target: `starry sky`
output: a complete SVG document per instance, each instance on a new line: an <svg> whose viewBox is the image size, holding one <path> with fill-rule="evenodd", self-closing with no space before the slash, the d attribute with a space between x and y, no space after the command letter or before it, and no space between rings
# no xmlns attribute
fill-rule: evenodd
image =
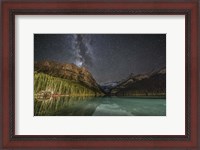
<svg viewBox="0 0 200 150"><path fill-rule="evenodd" d="M100 84L111 82L119 81L126 78L131 74L138 74L149 73L164 67L166 67L166 34L34 34L34 61L48 60L52 60L63 63L73 63L79 67L86 67L92 74L96 81Z"/></svg>

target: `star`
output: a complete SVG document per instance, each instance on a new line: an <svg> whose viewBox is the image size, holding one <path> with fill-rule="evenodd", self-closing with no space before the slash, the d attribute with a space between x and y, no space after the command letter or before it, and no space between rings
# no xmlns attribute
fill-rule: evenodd
<svg viewBox="0 0 200 150"><path fill-rule="evenodd" d="M93 76L98 83L101 84L110 81L119 81L127 77L132 73L135 74L140 74L150 72L150 71L166 67L166 34L34 34L34 61L47 60L52 60L64 63L72 63L80 67L86 67Z"/></svg>

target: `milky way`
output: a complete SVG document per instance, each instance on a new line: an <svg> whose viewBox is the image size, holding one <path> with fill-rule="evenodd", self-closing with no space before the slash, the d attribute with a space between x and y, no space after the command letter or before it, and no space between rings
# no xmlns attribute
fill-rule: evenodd
<svg viewBox="0 0 200 150"><path fill-rule="evenodd" d="M147 73L161 68L166 67L166 34L34 34L34 61L47 60L52 60L64 63L73 63L80 67L86 67L90 71L97 82L101 84L103 83L122 80L127 77L131 74L138 74Z"/></svg>
<svg viewBox="0 0 200 150"><path fill-rule="evenodd" d="M91 38L90 38L86 35L80 35L74 34L72 40L72 50L74 53L75 59L74 57L74 62L77 66L81 67L84 66L88 66L89 64L89 67L92 63L93 56L92 55L92 47L91 49L90 44Z"/></svg>

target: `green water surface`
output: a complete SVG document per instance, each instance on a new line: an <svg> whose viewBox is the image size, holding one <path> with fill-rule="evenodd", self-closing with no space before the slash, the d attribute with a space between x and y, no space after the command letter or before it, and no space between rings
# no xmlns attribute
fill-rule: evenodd
<svg viewBox="0 0 200 150"><path fill-rule="evenodd" d="M166 116L166 99L164 98L156 98L150 97L152 98L126 97L57 97L55 98L51 98L48 100L39 100L35 99L34 102L34 115L37 116Z"/></svg>

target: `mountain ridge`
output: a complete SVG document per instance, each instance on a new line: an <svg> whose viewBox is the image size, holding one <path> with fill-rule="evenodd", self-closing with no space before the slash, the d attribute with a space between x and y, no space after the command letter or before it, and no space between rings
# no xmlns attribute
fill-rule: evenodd
<svg viewBox="0 0 200 150"><path fill-rule="evenodd" d="M143 96L166 95L166 68L162 68L156 71L150 72L152 73L140 74L134 75L133 73L128 76L127 78L120 81L111 82L102 84L103 85L99 85L93 77L91 73L84 67L79 67L74 64L59 63L59 62L45 60L45 61L36 62L34 63L34 67L35 73L43 73L51 76L54 77L65 79L75 82L95 92L95 96L97 94L96 93L108 95L119 96Z"/></svg>
<svg viewBox="0 0 200 150"><path fill-rule="evenodd" d="M74 64L60 63L59 62L44 60L46 61L42 61L36 62L34 64L34 69L35 73L44 73L54 77L58 77L64 79L70 80L78 83L87 87L89 87L88 88L101 93L102 91L100 87L96 82L91 73L84 67L79 67Z"/></svg>
<svg viewBox="0 0 200 150"><path fill-rule="evenodd" d="M115 87L112 89L111 90L109 94L111 95L126 96L139 96L160 95L166 95L166 68L162 68L152 73L133 75L134 74L129 75L129 77L121 82Z"/></svg>

